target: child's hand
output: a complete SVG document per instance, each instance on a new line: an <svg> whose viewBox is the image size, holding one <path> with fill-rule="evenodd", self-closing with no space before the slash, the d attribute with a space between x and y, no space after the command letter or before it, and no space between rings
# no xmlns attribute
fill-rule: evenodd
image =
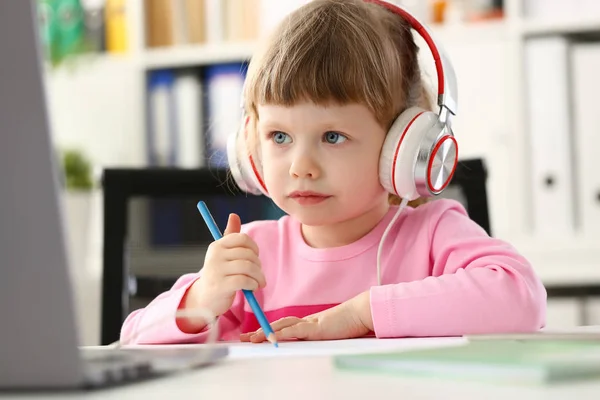
<svg viewBox="0 0 600 400"><path fill-rule="evenodd" d="M278 341L294 339L309 340L331 340L361 337L373 330L369 299L369 292L367 291L350 300L330 309L303 318L291 317L283 318L271 324ZM259 343L266 340L263 332L260 328L255 332L247 333L240 335L240 341Z"/></svg>
<svg viewBox="0 0 600 400"><path fill-rule="evenodd" d="M211 243L206 254L202 275L190 288L187 295L186 307L200 307L209 309L216 316L222 315L231 307L237 291L244 289L253 290L266 287L266 282L258 255L258 246L248 235L240 233L241 225L239 216L235 214L230 214L223 238Z"/></svg>

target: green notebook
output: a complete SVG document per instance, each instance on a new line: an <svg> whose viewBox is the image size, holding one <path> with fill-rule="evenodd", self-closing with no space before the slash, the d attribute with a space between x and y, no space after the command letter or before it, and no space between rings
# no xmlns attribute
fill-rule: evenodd
<svg viewBox="0 0 600 400"><path fill-rule="evenodd" d="M458 346L409 351L352 355L343 355L335 357L335 364L338 368L388 372L396 375L417 376L424 376L505 383L532 384L548 383L581 379L600 378L600 342L581 341L491 340L481 340Z"/></svg>

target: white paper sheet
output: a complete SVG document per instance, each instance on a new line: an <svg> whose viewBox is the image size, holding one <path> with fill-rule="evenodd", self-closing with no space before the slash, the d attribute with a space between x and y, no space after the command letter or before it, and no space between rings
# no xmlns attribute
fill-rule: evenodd
<svg viewBox="0 0 600 400"><path fill-rule="evenodd" d="M279 343L278 349L269 343L254 344L250 343L229 343L229 359L236 359L286 357L329 356L344 354L350 354L391 351L464 344L466 340L461 338L389 339L362 338L356 339L329 341L305 341L285 342Z"/></svg>
<svg viewBox="0 0 600 400"><path fill-rule="evenodd" d="M278 349L268 342L258 344L237 342L219 342L216 346L226 346L230 350L227 358L232 360L283 357L336 356L334 355L394 351L403 351L417 349L467 344L467 339L460 337L452 337L450 338L422 338L388 339L366 338L326 341L296 341L279 343ZM192 350L198 350L210 346L202 344L174 344L170 345L142 345L124 346L124 348L145 349L152 349L160 351L160 349L173 349L188 348Z"/></svg>

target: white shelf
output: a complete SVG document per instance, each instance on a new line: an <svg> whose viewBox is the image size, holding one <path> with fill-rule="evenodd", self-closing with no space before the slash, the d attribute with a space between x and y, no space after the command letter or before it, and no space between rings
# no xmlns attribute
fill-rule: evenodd
<svg viewBox="0 0 600 400"><path fill-rule="evenodd" d="M498 19L498 20L475 22L460 24L436 25L432 25L430 29L434 38L442 43L461 43L475 41L480 41L504 37L509 33L510 26L508 21L504 19Z"/></svg>
<svg viewBox="0 0 600 400"><path fill-rule="evenodd" d="M600 32L600 17L595 16L592 18L579 18L571 20L559 21L537 20L523 20L520 25L521 27L521 33L525 36L532 36L558 34L570 34Z"/></svg>
<svg viewBox="0 0 600 400"><path fill-rule="evenodd" d="M163 48L159 48L146 50L141 53L141 65L145 70L171 68L191 67L230 62L239 62L249 60L256 47L255 42L241 42L237 43L218 43L202 45L191 45Z"/></svg>
<svg viewBox="0 0 600 400"><path fill-rule="evenodd" d="M433 25L431 29L432 33L435 37L443 42L468 41L478 41L496 38L503 37L512 32L516 29L516 32L524 37L556 34L560 35L567 34L600 33L600 17L595 16L591 18L580 18L569 20L560 21L540 20L530 20L524 19L516 23L513 19L512 21L504 19L500 20L486 21L467 23L463 25L443 25L439 26Z"/></svg>
<svg viewBox="0 0 600 400"><path fill-rule="evenodd" d="M191 67L208 65L227 62L237 62L249 60L256 48L256 42L240 42L238 43L218 43L198 45L188 45L142 50L139 57L142 68L146 70ZM480 41L493 37L503 37L508 31L508 24L502 20L497 21L476 23L464 25L438 25L431 28L432 35L443 43L448 42Z"/></svg>

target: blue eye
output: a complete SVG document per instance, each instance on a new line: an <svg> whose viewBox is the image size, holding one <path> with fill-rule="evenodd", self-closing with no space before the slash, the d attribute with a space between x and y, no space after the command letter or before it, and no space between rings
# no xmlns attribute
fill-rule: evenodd
<svg viewBox="0 0 600 400"><path fill-rule="evenodd" d="M272 140L277 144L282 144L289 143L290 139L289 135L283 132L278 131L272 133Z"/></svg>
<svg viewBox="0 0 600 400"><path fill-rule="evenodd" d="M339 133L331 131L324 133L324 138L327 143L334 144L341 143L347 140L347 138L343 135Z"/></svg>

